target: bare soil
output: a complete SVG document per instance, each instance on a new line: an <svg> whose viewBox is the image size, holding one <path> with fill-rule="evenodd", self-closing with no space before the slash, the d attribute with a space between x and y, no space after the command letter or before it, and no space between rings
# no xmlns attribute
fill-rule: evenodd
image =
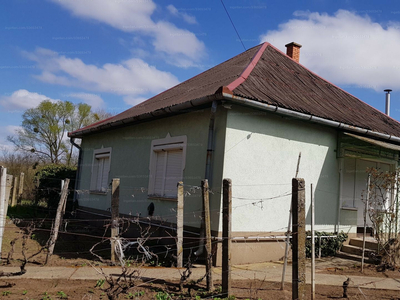
<svg viewBox="0 0 400 300"><path fill-rule="evenodd" d="M42 299L46 300L53 299L108 299L105 291L106 283L103 288L95 287L97 282L88 280L39 280L5 279L0 281L0 299ZM205 291L205 287L201 285L198 290L192 291L191 296L188 293L186 288L183 292L178 292L178 285L172 282L170 283L165 282L149 283L138 282L136 287L130 289L128 293L120 294L117 299L182 299L219 298L217 285L217 291L211 295ZM276 283L245 280L233 281L232 286L233 295L238 299L272 299L276 300L285 299L292 299L291 290L288 284L284 291L280 290L280 284ZM348 299L365 299L378 300L384 299L399 300L399 291L380 290L349 288L348 293ZM342 299L343 291L340 287L322 286L316 285L316 299ZM307 291L308 299L310 295L309 286ZM166 298L168 294L171 298Z"/></svg>
<svg viewBox="0 0 400 300"><path fill-rule="evenodd" d="M355 266L330 267L323 269L319 270L318 273L330 274L337 275L343 275L351 277L352 276L365 276L385 278L393 278L400 279L400 271L398 268L393 270L380 270L379 266L373 265L368 264L364 266L364 270L365 271L361 272L361 267L358 262L353 265Z"/></svg>

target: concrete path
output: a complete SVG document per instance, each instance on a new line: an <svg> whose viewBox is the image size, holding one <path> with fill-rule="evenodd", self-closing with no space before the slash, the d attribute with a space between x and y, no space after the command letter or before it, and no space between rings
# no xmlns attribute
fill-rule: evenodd
<svg viewBox="0 0 400 300"><path fill-rule="evenodd" d="M80 280L97 280L103 278L93 267L57 267L35 266L28 266L26 274L11 278L16 279L32 278L30 279L57 279ZM256 279L274 282L281 282L282 274L282 263L276 262L263 263L237 266L233 267L232 274L232 279L236 280L247 279ZM316 284L324 285L341 286L348 277L341 275L325 274L319 273L328 267L343 266L346 264L353 265L355 263L335 258L326 260L318 260L316 268ZM350 286L364 288L379 289L400 290L400 280L396 279L361 276L350 276L351 280ZM141 275L145 281L152 281L163 280L168 281L180 279L180 272L185 269L154 267L145 267L140 269ZM198 265L192 269L191 279L196 279L200 278L205 274L205 270L204 266ZM120 273L120 268L116 267L103 267L105 274L116 274ZM214 280L221 280L221 268L213 268ZM16 272L20 269L16 267L1 267L0 270L4 272ZM291 265L288 265L285 282L291 282ZM311 283L310 274L310 267L307 265L307 283Z"/></svg>

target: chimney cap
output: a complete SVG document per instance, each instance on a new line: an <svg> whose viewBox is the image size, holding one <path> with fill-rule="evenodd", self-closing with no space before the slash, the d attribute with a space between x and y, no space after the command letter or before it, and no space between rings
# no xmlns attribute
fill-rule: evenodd
<svg viewBox="0 0 400 300"><path fill-rule="evenodd" d="M393 90L389 89L385 89L384 91L388 93L389 93Z"/></svg>
<svg viewBox="0 0 400 300"><path fill-rule="evenodd" d="M293 42L286 44L285 47L288 47L293 45L294 46L301 48L302 46L302 45L295 42Z"/></svg>

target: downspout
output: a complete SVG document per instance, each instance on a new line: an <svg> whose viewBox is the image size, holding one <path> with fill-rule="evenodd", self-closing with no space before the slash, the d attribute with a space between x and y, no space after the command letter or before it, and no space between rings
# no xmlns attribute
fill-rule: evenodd
<svg viewBox="0 0 400 300"><path fill-rule="evenodd" d="M211 109L211 113L209 125L208 138L207 152L206 163L205 177L209 182L210 185L211 183L211 176L212 174L211 169L211 165L213 153L214 131L215 118L217 107L217 102L214 100L212 103ZM205 230L202 222L201 224L200 231L199 247L194 253L197 257L201 255L203 253L204 249L204 242ZM203 206L203 210L204 212L204 208Z"/></svg>
<svg viewBox="0 0 400 300"><path fill-rule="evenodd" d="M82 153L82 149L79 145L75 143L75 138L71 137L70 140L71 144L77 148L79 152L78 159L78 163L76 175L75 181L75 185L74 187L75 191L73 199L74 207L77 201L77 191L79 188L80 172Z"/></svg>

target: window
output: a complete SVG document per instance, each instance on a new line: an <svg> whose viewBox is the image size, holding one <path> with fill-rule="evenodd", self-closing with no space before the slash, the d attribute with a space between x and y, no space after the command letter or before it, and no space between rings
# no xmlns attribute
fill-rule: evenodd
<svg viewBox="0 0 400 300"><path fill-rule="evenodd" d="M92 168L91 185L89 190L93 191L106 193L109 185L109 179L108 181L110 166L111 152L111 148L103 148L101 149L94 150L94 154Z"/></svg>
<svg viewBox="0 0 400 300"><path fill-rule="evenodd" d="M183 179L183 171L185 167L187 137L185 136L172 137L168 134L166 138L152 141L150 157L150 168L149 191L149 196L168 198L176 198L177 194L177 183Z"/></svg>

